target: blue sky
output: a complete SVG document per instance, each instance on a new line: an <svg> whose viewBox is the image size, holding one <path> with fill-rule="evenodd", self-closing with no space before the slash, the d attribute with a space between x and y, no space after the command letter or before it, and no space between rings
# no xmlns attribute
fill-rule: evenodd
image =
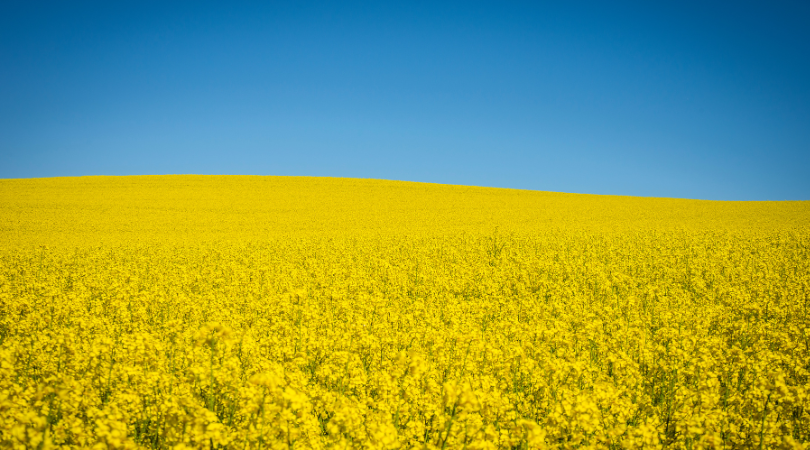
<svg viewBox="0 0 810 450"><path fill-rule="evenodd" d="M0 3L0 178L181 173L288 175L376 178L568 192L733 200L810 199L810 7L807 3L741 2L640 2L634 3L568 2L564 5L493 2L239 3L217 2L64 2L6 1Z"/></svg>

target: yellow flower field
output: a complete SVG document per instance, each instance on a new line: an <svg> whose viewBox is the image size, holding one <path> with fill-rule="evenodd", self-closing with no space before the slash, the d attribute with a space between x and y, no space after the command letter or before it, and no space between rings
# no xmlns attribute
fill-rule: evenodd
<svg viewBox="0 0 810 450"><path fill-rule="evenodd" d="M725 202L582 195L371 180L292 177L149 176L0 180L0 448L85 448L375 449L682 448L810 448L810 202Z"/></svg>

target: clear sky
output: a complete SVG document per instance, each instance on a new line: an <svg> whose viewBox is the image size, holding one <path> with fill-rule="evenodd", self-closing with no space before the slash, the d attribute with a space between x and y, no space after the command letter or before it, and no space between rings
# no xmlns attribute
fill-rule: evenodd
<svg viewBox="0 0 810 450"><path fill-rule="evenodd" d="M566 5L494 2L253 2L68 2L0 1L0 178L181 173L287 175L377 178L569 192L733 200L810 199L810 3L746 2L554 2Z"/></svg>

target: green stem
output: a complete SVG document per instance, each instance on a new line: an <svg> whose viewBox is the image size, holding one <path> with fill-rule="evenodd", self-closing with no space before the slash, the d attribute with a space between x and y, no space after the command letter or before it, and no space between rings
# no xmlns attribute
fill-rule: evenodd
<svg viewBox="0 0 810 450"><path fill-rule="evenodd" d="M767 407L771 397L771 393L770 395L769 393L765 403L761 424L760 436L759 449L762 450L764 441L764 425L767 414Z"/></svg>
<svg viewBox="0 0 810 450"><path fill-rule="evenodd" d="M212 342L211 346L210 361L210 365L209 367L210 371L209 386L208 405L208 409L214 412L214 371L213 373L214 358L216 350L216 342Z"/></svg>
<svg viewBox="0 0 810 450"><path fill-rule="evenodd" d="M455 417L458 404L458 400L454 405L448 425L445 434L442 444L442 450L444 450L446 446L452 428L454 417Z"/></svg>

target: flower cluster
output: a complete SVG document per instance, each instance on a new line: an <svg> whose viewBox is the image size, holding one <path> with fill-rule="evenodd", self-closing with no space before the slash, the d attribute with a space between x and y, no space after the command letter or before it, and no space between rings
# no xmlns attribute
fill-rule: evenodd
<svg viewBox="0 0 810 450"><path fill-rule="evenodd" d="M810 425L810 205L803 203L747 204L584 196L353 180L150 177L144 178L4 181L0 215L0 444L4 448L85 448L428 449L809 448ZM285 224L274 229L270 211L284 211Z"/></svg>

